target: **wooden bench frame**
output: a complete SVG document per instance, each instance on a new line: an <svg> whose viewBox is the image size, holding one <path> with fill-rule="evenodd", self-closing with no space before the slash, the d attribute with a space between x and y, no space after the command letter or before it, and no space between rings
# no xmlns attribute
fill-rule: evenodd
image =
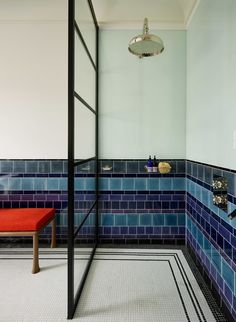
<svg viewBox="0 0 236 322"><path fill-rule="evenodd" d="M56 220L55 216L51 219L42 226L40 230L36 231L11 231L7 232L0 231L0 237L5 236L5 237L18 236L25 237L23 236L28 236L33 237L33 261L32 274L36 274L40 271L39 262L39 257L38 246L39 244L38 239L40 231L50 223L52 223L52 231L51 244L51 248L55 248L56 246Z"/></svg>

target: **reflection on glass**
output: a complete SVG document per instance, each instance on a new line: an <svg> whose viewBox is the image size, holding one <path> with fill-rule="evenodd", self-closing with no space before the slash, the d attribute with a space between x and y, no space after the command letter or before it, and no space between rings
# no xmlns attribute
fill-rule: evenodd
<svg viewBox="0 0 236 322"><path fill-rule="evenodd" d="M80 231L75 240L75 250L74 273L74 288L75 292L76 293L80 284L83 274L85 270L91 254L92 253L95 242L95 212L92 212L88 217Z"/></svg>
<svg viewBox="0 0 236 322"><path fill-rule="evenodd" d="M76 32L75 41L75 91L94 109L95 109L96 85L96 73L94 68L82 44L80 39Z"/></svg>
<svg viewBox="0 0 236 322"><path fill-rule="evenodd" d="M74 123L75 129L75 159L85 159L90 158L95 156L95 114L93 113L77 99L75 97L75 125ZM88 167L88 163L82 166L84 168Z"/></svg>
<svg viewBox="0 0 236 322"><path fill-rule="evenodd" d="M96 30L92 15L87 0L75 0L75 19L78 25L84 39L89 51L94 63L96 62Z"/></svg>

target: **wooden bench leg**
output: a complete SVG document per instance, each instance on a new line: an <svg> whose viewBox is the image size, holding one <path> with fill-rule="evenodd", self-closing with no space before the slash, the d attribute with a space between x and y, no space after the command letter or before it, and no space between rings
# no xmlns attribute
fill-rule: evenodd
<svg viewBox="0 0 236 322"><path fill-rule="evenodd" d="M56 219L55 217L52 221L52 231L51 244L51 248L55 248L56 246Z"/></svg>
<svg viewBox="0 0 236 322"><path fill-rule="evenodd" d="M40 270L39 264L38 251L38 234L36 231L33 235L33 263L32 274L38 273Z"/></svg>

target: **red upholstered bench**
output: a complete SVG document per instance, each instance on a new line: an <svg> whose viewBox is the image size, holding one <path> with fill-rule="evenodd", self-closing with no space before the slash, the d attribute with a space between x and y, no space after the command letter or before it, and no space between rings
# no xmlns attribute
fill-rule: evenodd
<svg viewBox="0 0 236 322"><path fill-rule="evenodd" d="M0 236L33 236L33 264L32 273L34 274L40 271L39 265L38 254L38 235L41 230L52 221L52 233L51 246L52 248L56 247L56 231L55 208L16 208L14 209L0 209Z"/></svg>

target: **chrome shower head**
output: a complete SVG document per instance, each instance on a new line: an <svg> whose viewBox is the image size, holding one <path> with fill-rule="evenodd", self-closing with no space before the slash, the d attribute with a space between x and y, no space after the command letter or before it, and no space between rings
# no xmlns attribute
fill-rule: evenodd
<svg viewBox="0 0 236 322"><path fill-rule="evenodd" d="M162 53L164 49L164 45L162 40L158 36L150 34L149 35L148 20L146 17L144 20L143 30L143 34L135 37L131 39L129 43L129 47L128 48L131 53L140 57L140 58L145 57L153 56Z"/></svg>

